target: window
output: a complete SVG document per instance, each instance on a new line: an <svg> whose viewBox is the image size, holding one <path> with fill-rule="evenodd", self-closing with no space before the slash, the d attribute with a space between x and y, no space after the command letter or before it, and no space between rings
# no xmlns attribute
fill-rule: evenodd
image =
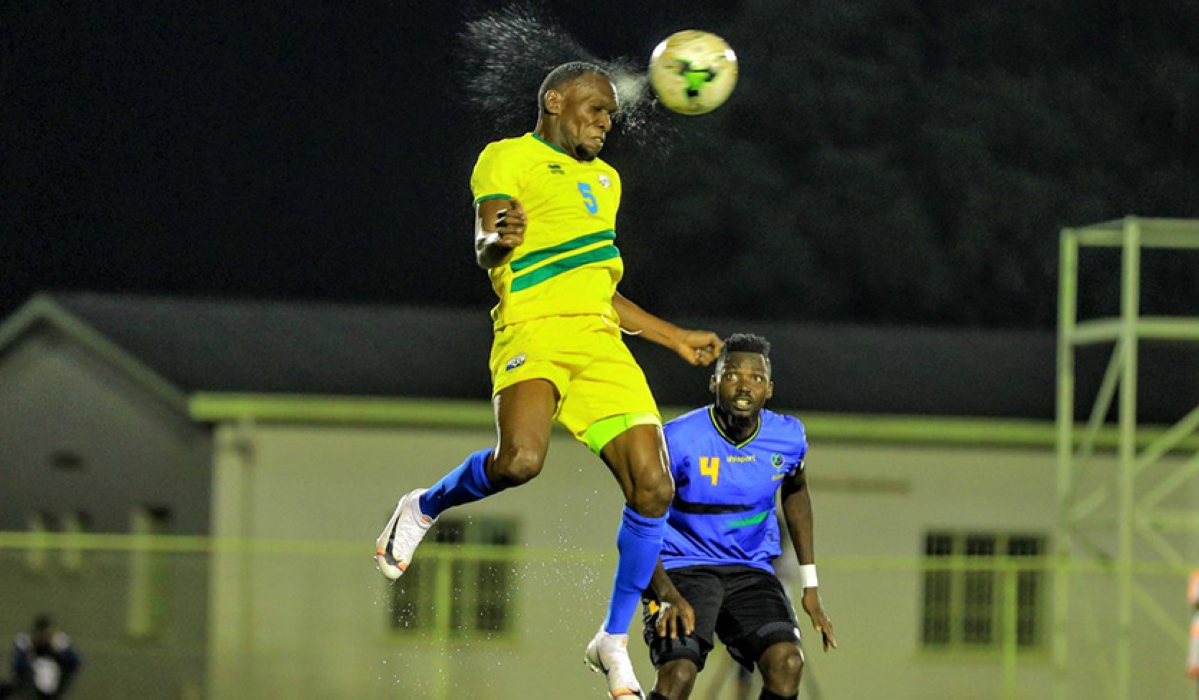
<svg viewBox="0 0 1199 700"><path fill-rule="evenodd" d="M30 514L27 518L27 527L31 537L31 546L25 550L25 566L30 572L44 573L50 571L55 562L61 565L61 570L76 574L84 569L83 549L79 536L88 530L90 519L86 513L79 511L70 511L57 516L51 513L39 511ZM58 540L52 545L52 539ZM57 558L51 559L55 553Z"/></svg>
<svg viewBox="0 0 1199 700"><path fill-rule="evenodd" d="M1018 648L1040 648L1043 643L1043 618L1045 574L1042 568L1019 560L1044 555L1046 539L1042 536L939 532L927 534L925 542L925 560L931 564L924 572L922 642L925 648L987 649L1000 647L1004 641L1004 616L1010 604L1015 606L1015 640ZM1014 589L1015 601L1009 601L1004 593ZM1026 563L1030 568L1007 568L1011 563L1018 567Z"/></svg>
<svg viewBox="0 0 1199 700"><path fill-rule="evenodd" d="M396 630L435 630L441 625L447 625L451 635L502 634L510 629L514 574L508 558L516 541L516 522L511 519L483 518L453 519L442 517L425 540L442 545L471 545L470 552L449 550L450 557L417 557L399 583L391 587L390 625ZM438 598L449 594L449 608L437 605ZM447 616L443 621L438 617L439 613Z"/></svg>
<svg viewBox="0 0 1199 700"><path fill-rule="evenodd" d="M165 552L155 549L154 545L159 536L169 534L171 519L170 509L159 507L140 507L133 510L131 526L133 544L129 554L127 632L132 637L138 639L152 638L162 630L169 610L169 574Z"/></svg>

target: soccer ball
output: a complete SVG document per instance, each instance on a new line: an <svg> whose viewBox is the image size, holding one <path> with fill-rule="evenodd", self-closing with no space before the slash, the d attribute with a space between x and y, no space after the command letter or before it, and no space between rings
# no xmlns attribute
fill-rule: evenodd
<svg viewBox="0 0 1199 700"><path fill-rule="evenodd" d="M649 70L650 82L662 105L675 112L686 115L696 115L710 112L725 102L735 87L738 76L738 63L735 53L725 40L713 33L696 30L687 30L674 33L657 45L651 56Z"/></svg>

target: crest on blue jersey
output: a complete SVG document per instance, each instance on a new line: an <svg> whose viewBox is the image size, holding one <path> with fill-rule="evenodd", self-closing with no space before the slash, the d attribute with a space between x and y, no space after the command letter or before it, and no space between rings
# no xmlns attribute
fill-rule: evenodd
<svg viewBox="0 0 1199 700"><path fill-rule="evenodd" d="M524 353L520 353L509 360L506 364L506 371L510 371L523 365L527 359L527 355Z"/></svg>
<svg viewBox="0 0 1199 700"><path fill-rule="evenodd" d="M783 456L779 453L773 453L771 456L771 465L776 469L782 469L785 465L785 460Z"/></svg>

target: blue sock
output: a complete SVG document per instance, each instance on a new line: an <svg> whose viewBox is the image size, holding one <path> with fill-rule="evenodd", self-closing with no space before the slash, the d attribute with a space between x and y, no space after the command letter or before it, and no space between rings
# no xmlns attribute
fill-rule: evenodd
<svg viewBox="0 0 1199 700"><path fill-rule="evenodd" d="M492 486L485 472L486 459L493 451L489 448L469 455L462 464L446 475L420 497L420 510L424 515L435 518L449 508L480 500L500 491Z"/></svg>
<svg viewBox="0 0 1199 700"><path fill-rule="evenodd" d="M604 629L608 634L627 634L631 620L650 581L660 553L667 517L651 518L640 515L627 506L623 510L622 522L617 535L617 545L619 556L614 585Z"/></svg>

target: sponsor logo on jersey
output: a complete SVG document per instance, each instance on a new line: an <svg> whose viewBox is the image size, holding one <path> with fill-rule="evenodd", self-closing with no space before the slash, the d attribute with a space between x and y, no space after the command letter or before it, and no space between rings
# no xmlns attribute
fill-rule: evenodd
<svg viewBox="0 0 1199 700"><path fill-rule="evenodd" d="M506 364L505 371L510 371L523 365L527 359L527 354L521 353L511 358Z"/></svg>
<svg viewBox="0 0 1199 700"><path fill-rule="evenodd" d="M727 461L731 463L739 463L752 462L756 461L756 455L752 455L740 456L732 455L727 457Z"/></svg>
<svg viewBox="0 0 1199 700"><path fill-rule="evenodd" d="M564 175L565 173L561 165L556 163L552 163L547 165L549 170L552 174Z"/></svg>

